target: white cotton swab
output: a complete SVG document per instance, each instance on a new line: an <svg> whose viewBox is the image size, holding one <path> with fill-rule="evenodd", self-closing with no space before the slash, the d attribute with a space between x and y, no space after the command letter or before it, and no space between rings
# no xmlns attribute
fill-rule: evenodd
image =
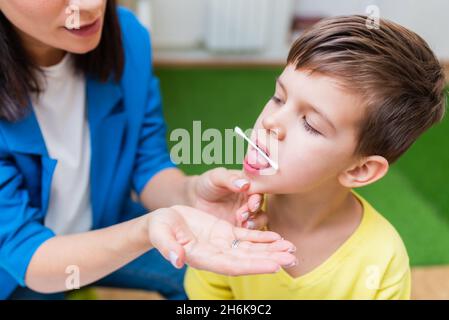
<svg viewBox="0 0 449 320"><path fill-rule="evenodd" d="M276 163L266 155L266 153L260 149L257 145L246 136L242 130L242 129L236 126L234 129L235 133L237 134L246 140L252 147L256 149L259 153L271 166L273 168L276 170L278 170L278 164Z"/></svg>

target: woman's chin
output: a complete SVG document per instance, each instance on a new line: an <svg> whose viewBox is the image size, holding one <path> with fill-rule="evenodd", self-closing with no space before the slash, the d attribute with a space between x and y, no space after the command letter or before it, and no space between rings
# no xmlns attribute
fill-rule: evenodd
<svg viewBox="0 0 449 320"><path fill-rule="evenodd" d="M85 54L92 51L98 47L100 40L100 38L96 39L93 39L93 40L75 43L71 43L67 45L64 49L66 51L75 54Z"/></svg>

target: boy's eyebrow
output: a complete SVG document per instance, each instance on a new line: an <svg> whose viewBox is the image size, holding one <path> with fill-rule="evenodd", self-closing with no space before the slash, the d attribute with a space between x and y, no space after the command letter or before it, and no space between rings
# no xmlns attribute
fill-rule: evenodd
<svg viewBox="0 0 449 320"><path fill-rule="evenodd" d="M282 91L286 92L285 86L283 84L280 79L280 77L278 77L275 79L277 84L279 84L279 86L284 90Z"/></svg>
<svg viewBox="0 0 449 320"><path fill-rule="evenodd" d="M308 103L307 102L307 106L320 116L331 126L335 133L335 131L337 131L335 127L328 117L318 109L312 105ZM284 92L288 92L287 91L285 87L279 77L276 78L276 83L282 88Z"/></svg>

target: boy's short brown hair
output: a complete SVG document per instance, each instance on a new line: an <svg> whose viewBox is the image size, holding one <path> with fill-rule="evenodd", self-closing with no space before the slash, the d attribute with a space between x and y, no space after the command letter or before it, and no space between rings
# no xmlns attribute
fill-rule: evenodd
<svg viewBox="0 0 449 320"><path fill-rule="evenodd" d="M443 70L438 60L427 44L420 36L393 22L381 19L379 29L367 28L367 17L358 15L324 19L305 32L293 45L288 56L287 63L295 65L297 69L308 70L336 78L345 88L361 96L366 102L367 114L360 122L359 140L355 152L362 156L381 155L391 163L397 160L414 142L423 132L442 119L445 112L445 80Z"/></svg>

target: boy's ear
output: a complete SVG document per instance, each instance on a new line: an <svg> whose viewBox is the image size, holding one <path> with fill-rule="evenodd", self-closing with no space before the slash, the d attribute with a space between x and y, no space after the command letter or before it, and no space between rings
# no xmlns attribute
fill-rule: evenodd
<svg viewBox="0 0 449 320"><path fill-rule="evenodd" d="M347 169L339 175L338 179L340 183L344 186L348 188L353 188L365 186L370 184L384 177L387 172L389 167L389 163L384 157L376 155L372 155L364 158L359 162L355 165Z"/></svg>

